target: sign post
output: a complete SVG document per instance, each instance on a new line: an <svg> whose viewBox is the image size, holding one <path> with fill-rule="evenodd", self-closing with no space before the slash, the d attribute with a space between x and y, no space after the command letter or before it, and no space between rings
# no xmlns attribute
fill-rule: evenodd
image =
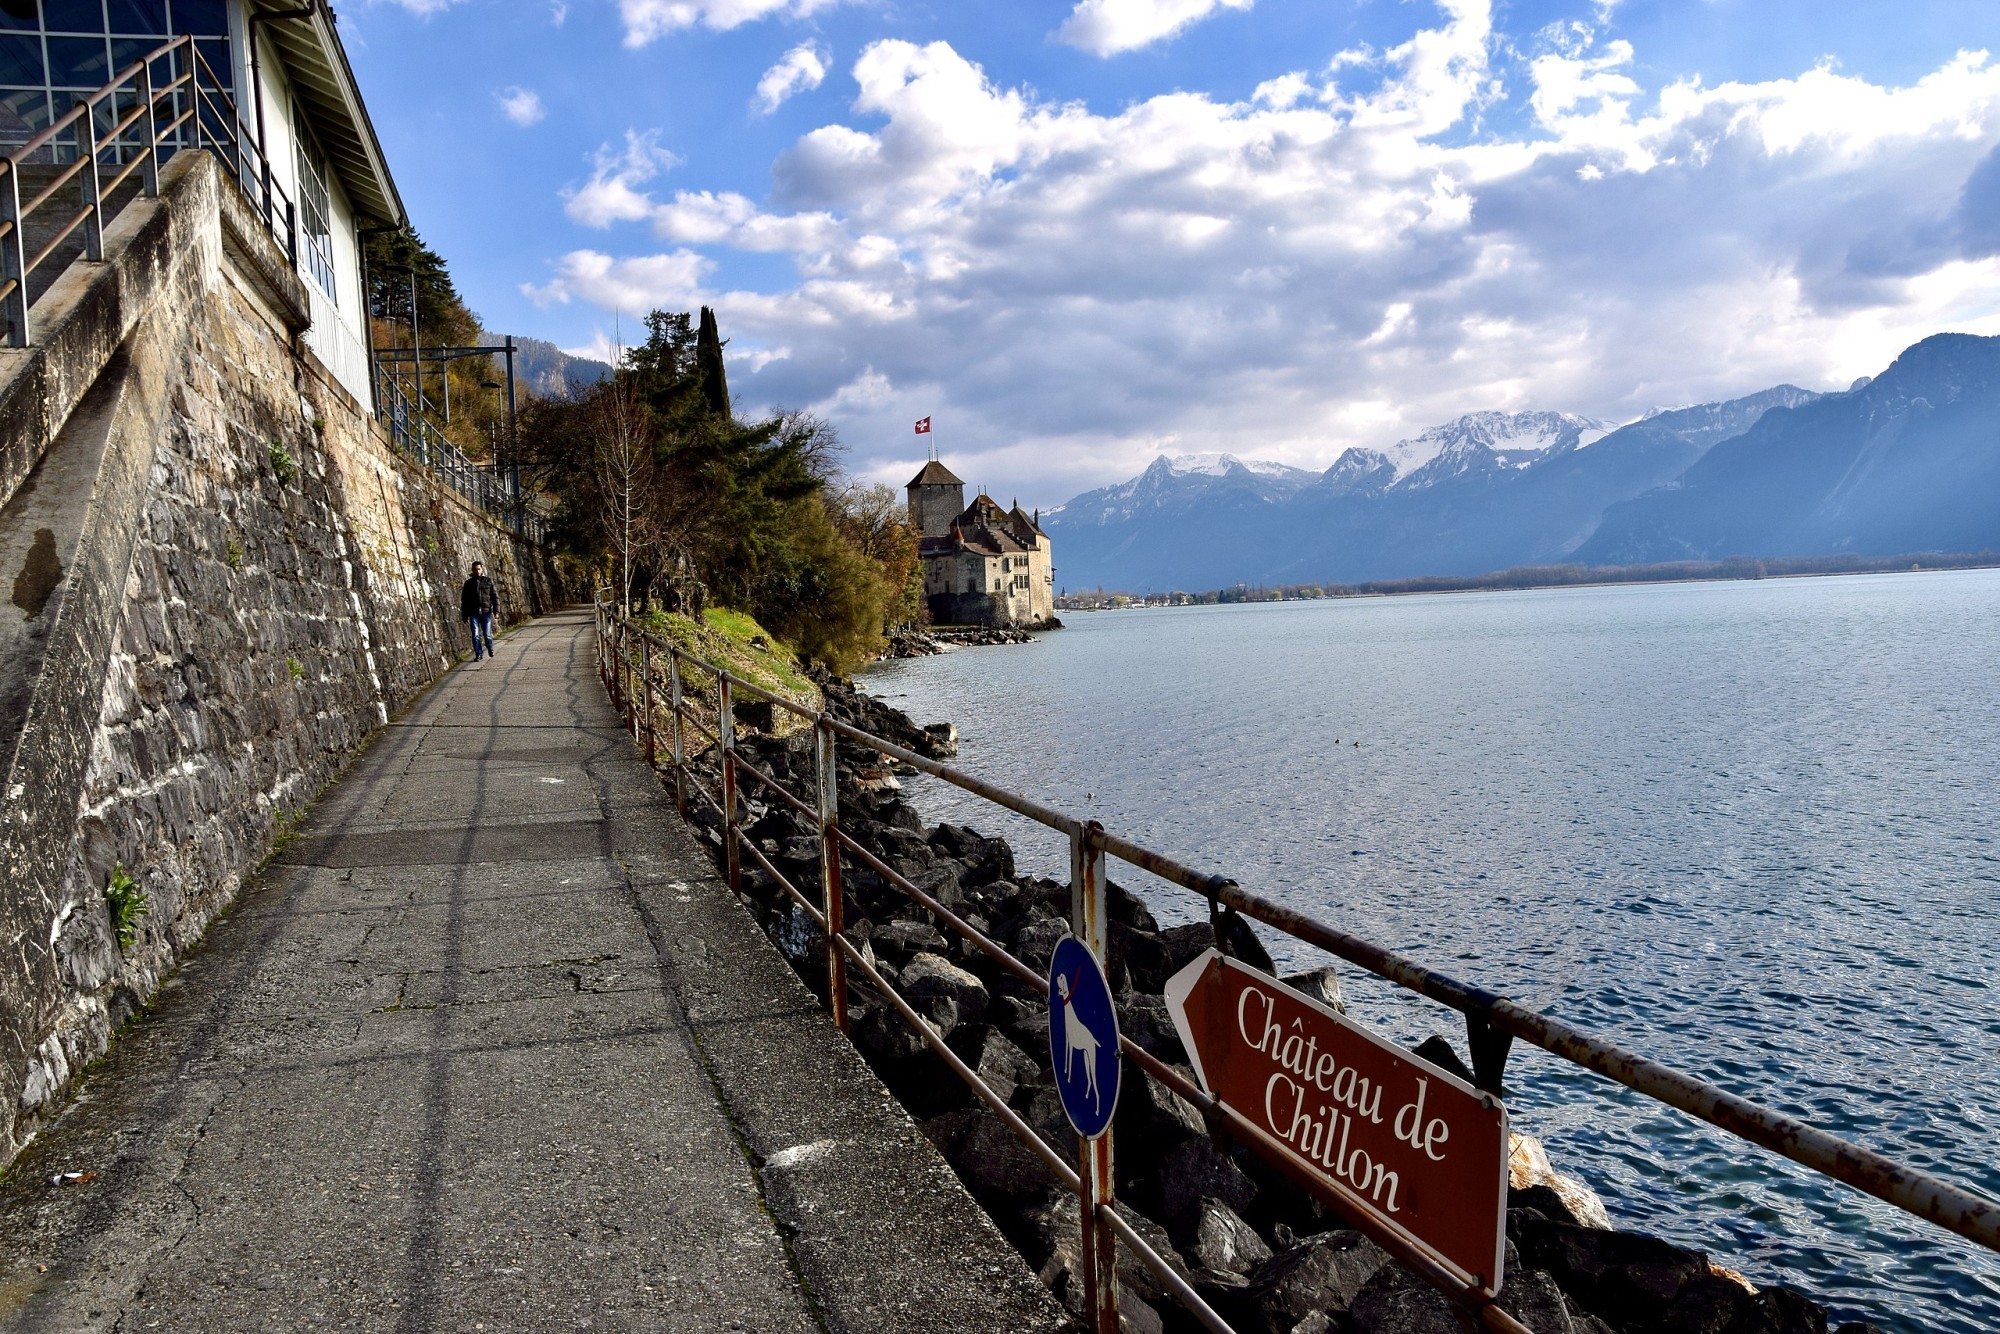
<svg viewBox="0 0 2000 1334"><path fill-rule="evenodd" d="M1092 1334L1119 1334L1116 1236L1099 1222L1099 1208L1115 1206L1111 1127L1122 1069L1115 1009L1102 963L1108 952L1108 910L1103 851L1094 841L1103 831L1095 821L1072 830L1072 934L1059 941L1051 957L1049 1030L1052 1062L1065 1111L1079 1135L1081 1278Z"/></svg>
<svg viewBox="0 0 2000 1334"><path fill-rule="evenodd" d="M1502 1287L1507 1173L1507 1116L1501 1102L1268 976L1211 949L1172 978L1165 989L1173 1019L1204 1089L1262 1132L1252 1146L1279 1166L1414 1246L1475 1290L1490 1296Z"/></svg>

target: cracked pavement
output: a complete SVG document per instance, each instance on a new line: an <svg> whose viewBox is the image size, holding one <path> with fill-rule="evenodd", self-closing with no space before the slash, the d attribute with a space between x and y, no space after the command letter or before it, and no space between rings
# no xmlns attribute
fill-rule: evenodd
<svg viewBox="0 0 2000 1334"><path fill-rule="evenodd" d="M1055 1331L1069 1323L721 884L605 700L592 665L589 614L566 612L504 637L493 659L451 671L323 793L296 838L258 877L0 1186L0 1330L182 1329ZM58 1172L95 1172L89 1182L51 1184Z"/></svg>

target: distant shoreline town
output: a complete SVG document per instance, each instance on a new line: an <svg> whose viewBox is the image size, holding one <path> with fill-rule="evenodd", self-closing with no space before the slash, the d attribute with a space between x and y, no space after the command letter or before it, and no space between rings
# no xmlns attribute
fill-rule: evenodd
<svg viewBox="0 0 2000 1334"><path fill-rule="evenodd" d="M1355 583L1237 584L1227 588L1202 591L1091 591L1059 593L1054 602L1059 612L1301 601L1479 591L1523 591L1535 589L1687 582L1730 581L2000 567L2000 551L1961 554L1916 553L1887 557L1846 557L1738 558L1709 562L1676 562L1620 567L1565 565L1523 567L1469 576L1429 576Z"/></svg>

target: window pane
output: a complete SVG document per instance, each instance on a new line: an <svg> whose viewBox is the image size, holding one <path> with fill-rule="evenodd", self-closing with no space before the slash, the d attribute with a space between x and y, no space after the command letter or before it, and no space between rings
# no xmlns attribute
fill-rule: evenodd
<svg viewBox="0 0 2000 1334"><path fill-rule="evenodd" d="M0 90L0 142L21 144L51 123L46 93L38 89L28 90Z"/></svg>
<svg viewBox="0 0 2000 1334"><path fill-rule="evenodd" d="M101 0L43 0L45 28L51 31L101 33L105 31L103 7Z"/></svg>
<svg viewBox="0 0 2000 1334"><path fill-rule="evenodd" d="M117 33L156 35L166 35L168 31L165 0L108 0L108 12L110 31Z"/></svg>
<svg viewBox="0 0 2000 1334"><path fill-rule="evenodd" d="M225 35L229 32L225 0L172 0L171 22L174 34L191 33L197 35Z"/></svg>
<svg viewBox="0 0 2000 1334"><path fill-rule="evenodd" d="M0 84L17 85L38 85L45 82L39 37L17 35L0 35Z"/></svg>
<svg viewBox="0 0 2000 1334"><path fill-rule="evenodd" d="M14 29L31 28L35 26L38 18L38 6L35 0L0 0L0 29Z"/></svg>
<svg viewBox="0 0 2000 1334"><path fill-rule="evenodd" d="M198 76L203 87L230 89L233 85L233 69L227 40L211 40L196 42L197 49L206 68L198 68Z"/></svg>
<svg viewBox="0 0 2000 1334"><path fill-rule="evenodd" d="M113 38L110 43L112 72L116 74L135 64L149 52L157 48L161 43L159 38L138 37L134 38Z"/></svg>
<svg viewBox="0 0 2000 1334"><path fill-rule="evenodd" d="M47 41L49 62L50 82L58 86L86 87L93 90L104 85L109 79L107 47L104 38L49 37Z"/></svg>

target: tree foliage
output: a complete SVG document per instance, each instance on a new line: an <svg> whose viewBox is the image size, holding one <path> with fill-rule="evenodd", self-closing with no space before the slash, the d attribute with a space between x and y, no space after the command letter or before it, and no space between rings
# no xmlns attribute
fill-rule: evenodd
<svg viewBox="0 0 2000 1334"><path fill-rule="evenodd" d="M645 341L624 354L614 376L573 402L532 402L521 422L524 459L537 486L559 498L561 528L574 550L602 562L624 598L697 614L711 601L747 610L804 656L843 671L879 651L887 629L914 620L921 605L921 576L914 538L887 488L860 489L839 478L841 446L831 424L808 413L783 413L758 421L741 421L731 409L716 318L706 307L698 315L656 311L647 317Z"/></svg>
<svg viewBox="0 0 2000 1334"><path fill-rule="evenodd" d="M386 350L408 349L416 342L426 349L482 344L483 326L458 293L445 261L412 229L365 233L362 242L367 306L375 347ZM423 402L439 417L447 400L452 408L445 435L470 457L485 458L504 444L506 425L504 394L485 386L502 381L505 372L495 357L485 356L455 360L441 373L436 362L426 362L421 378L409 364L388 359L408 397L416 400L420 377Z"/></svg>

